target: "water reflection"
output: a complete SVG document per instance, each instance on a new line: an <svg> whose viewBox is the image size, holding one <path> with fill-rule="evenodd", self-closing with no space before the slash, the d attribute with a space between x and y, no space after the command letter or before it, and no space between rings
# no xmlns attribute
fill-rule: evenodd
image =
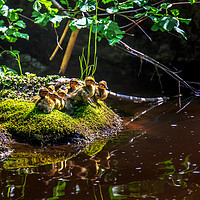
<svg viewBox="0 0 200 200"><path fill-rule="evenodd" d="M25 145L17 149L1 164L0 173L0 199L25 199L29 200L34 199L79 199L104 200L131 199L184 200L198 200L200 195L200 162L199 158L200 152L200 114L199 116L200 105L198 101L194 101L181 112L177 113L178 108L173 101L147 113L132 123L128 123L123 132L118 136L109 141L103 140L92 143L85 148L78 149L71 146L60 146L43 149L32 149ZM124 120L126 125L131 118L127 116Z"/></svg>

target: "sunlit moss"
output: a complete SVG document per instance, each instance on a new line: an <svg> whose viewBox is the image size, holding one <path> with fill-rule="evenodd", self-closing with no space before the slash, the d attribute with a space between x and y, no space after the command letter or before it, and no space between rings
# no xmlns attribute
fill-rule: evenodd
<svg viewBox="0 0 200 200"><path fill-rule="evenodd" d="M103 140L99 140L94 142L89 143L85 149L83 151L86 155L91 156L95 155L96 154L102 150L106 143L106 141L102 139Z"/></svg>
<svg viewBox="0 0 200 200"><path fill-rule="evenodd" d="M106 132L110 132L119 130L120 125L120 117L117 115L102 102L98 102L101 104L95 108L94 108L89 105L81 103L76 105L75 109L76 108L74 116L71 116L63 112L57 110L53 110L50 114L45 114L39 111L35 108L35 104L31 102L23 100L17 100L9 99L0 102L0 120L2 127L6 128L11 133L14 138L21 142L27 142L36 144L40 144L57 143L67 141L69 137L73 138L76 134L85 136L87 138L92 138L94 133L97 135Z"/></svg>

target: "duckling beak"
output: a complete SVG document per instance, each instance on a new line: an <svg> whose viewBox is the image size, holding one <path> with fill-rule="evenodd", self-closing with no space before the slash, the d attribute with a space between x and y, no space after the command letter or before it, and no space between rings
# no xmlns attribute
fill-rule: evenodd
<svg viewBox="0 0 200 200"><path fill-rule="evenodd" d="M105 84L105 88L108 89L108 88Z"/></svg>
<svg viewBox="0 0 200 200"><path fill-rule="evenodd" d="M62 97L58 95L57 96L60 100Z"/></svg>

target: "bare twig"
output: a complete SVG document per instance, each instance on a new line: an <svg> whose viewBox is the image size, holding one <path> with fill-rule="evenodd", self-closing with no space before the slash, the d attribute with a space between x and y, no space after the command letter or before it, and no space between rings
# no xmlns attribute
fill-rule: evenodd
<svg viewBox="0 0 200 200"><path fill-rule="evenodd" d="M62 43L64 39L64 37L65 37L68 30L70 21L68 21L66 26L61 37L59 43L57 40L57 46L50 58L49 60L51 61L55 56L59 48L63 49L62 48L60 45L62 44ZM58 39L58 36L57 37Z"/></svg>
<svg viewBox="0 0 200 200"><path fill-rule="evenodd" d="M190 101L187 102L189 103L187 103L180 109L175 113L178 113L180 112L187 107L195 98L194 96Z"/></svg>
<svg viewBox="0 0 200 200"><path fill-rule="evenodd" d="M60 10L61 10L64 15L69 16L68 12L66 12L64 8L55 0L51 0L51 1L54 5L55 6Z"/></svg>
<svg viewBox="0 0 200 200"><path fill-rule="evenodd" d="M142 57L142 59L147 61L155 66L156 66L164 71L168 74L173 78L176 80L181 82L184 86L192 91L195 96L200 96L200 92L194 88L192 87L184 80L174 72L164 65L160 63L152 58L134 49L130 47L125 43L121 41L117 43L116 42L115 46L120 49L128 53L133 56L136 56L140 58Z"/></svg>
<svg viewBox="0 0 200 200"><path fill-rule="evenodd" d="M127 16L126 15L118 14L120 16L124 17L132 22L137 26L138 26L138 27L146 36L151 42L152 40L150 36L149 36L139 24ZM127 32L127 31L126 30L126 32Z"/></svg>

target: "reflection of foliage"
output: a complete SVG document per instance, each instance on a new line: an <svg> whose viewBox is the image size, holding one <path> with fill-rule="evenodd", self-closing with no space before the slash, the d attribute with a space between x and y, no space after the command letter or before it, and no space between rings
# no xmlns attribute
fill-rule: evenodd
<svg viewBox="0 0 200 200"><path fill-rule="evenodd" d="M73 157L73 155L69 153L68 155L63 153L62 154L60 153L51 154L43 152L14 152L4 161L3 166L4 169L13 169L37 167L41 165L45 165L53 163L56 163L65 160L67 160Z"/></svg>
<svg viewBox="0 0 200 200"><path fill-rule="evenodd" d="M86 146L86 147L83 152L87 155L90 156L92 156L96 154L102 150L106 143L106 141L104 140L99 140L91 142Z"/></svg>
<svg viewBox="0 0 200 200"><path fill-rule="evenodd" d="M163 192L166 181L164 180L154 180L152 181L136 181L128 183L129 184L111 186L109 187L110 199L113 200L120 199L118 200L124 199L128 199L129 197L134 198L132 197L139 198L148 198L152 199L156 198L157 195Z"/></svg>
<svg viewBox="0 0 200 200"><path fill-rule="evenodd" d="M186 187L187 185L186 180L188 179L185 179L184 175L188 174L194 171L198 167L194 167L189 160L189 159L191 155L188 155L185 159L183 163L181 164L186 168L181 171L178 171L174 165L173 163L173 159L167 160L168 161L158 162L159 170L164 170L164 172L160 177L161 180L167 179L171 180L173 186L178 187Z"/></svg>

